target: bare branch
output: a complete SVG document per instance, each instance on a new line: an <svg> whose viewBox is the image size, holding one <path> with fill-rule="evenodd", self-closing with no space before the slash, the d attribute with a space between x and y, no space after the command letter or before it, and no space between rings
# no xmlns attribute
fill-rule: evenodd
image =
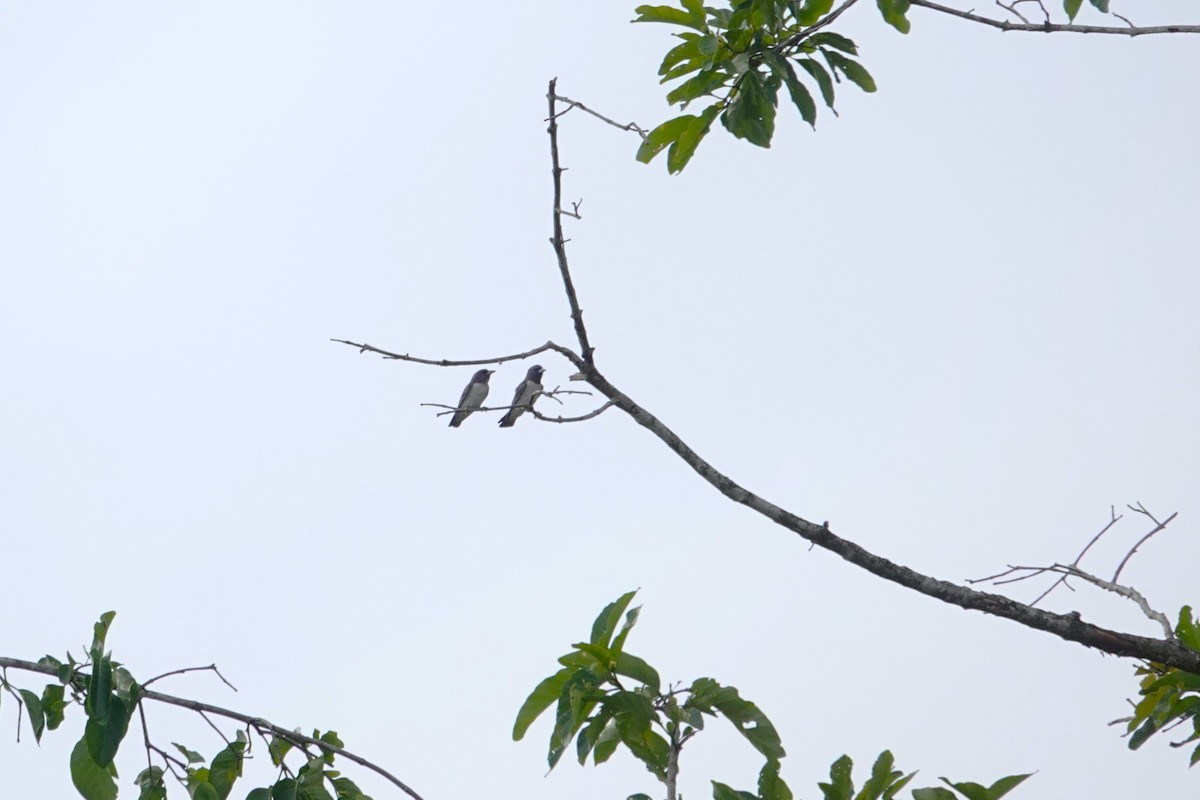
<svg viewBox="0 0 1200 800"><path fill-rule="evenodd" d="M184 668L170 671L154 677L142 683L142 688L146 687L159 680L167 677L197 671L213 671L221 681L233 691L238 691L220 672L214 663L207 666Z"/></svg>
<svg viewBox="0 0 1200 800"><path fill-rule="evenodd" d="M1174 512L1165 520L1160 522L1139 502L1136 508L1132 506L1127 506L1132 510L1146 516L1155 523L1155 527L1141 538L1124 557L1114 573L1112 580L1115 583L1128 562L1137 551L1139 547L1164 528L1177 516L1178 512Z"/></svg>
<svg viewBox="0 0 1200 800"><path fill-rule="evenodd" d="M583 415L575 417L551 417L543 415L535 409L531 408L529 410L537 419L548 422L559 423L569 423L585 421L596 417L615 404L610 400L593 411Z"/></svg>
<svg viewBox="0 0 1200 800"><path fill-rule="evenodd" d="M1174 629L1166 615L1152 608L1146 598L1139 592L1131 587L1122 585L1099 578L1084 571L1073 565L1066 566L1056 565L1054 570L1078 577L1102 589L1115 593L1132 601L1139 607L1148 618L1160 624L1164 631L1164 635L1168 640L1174 637Z"/></svg>
<svg viewBox="0 0 1200 800"><path fill-rule="evenodd" d="M1131 36L1172 33L1200 33L1200 25L1169 25L1136 27L1103 26L1070 24L1055 24L1048 21L1040 24L1022 23L1013 23L1006 20L997 20L981 16L969 11L964 11L926 0L911 0L911 5L925 8L992 27L1004 31L1037 32L1047 33L1062 32L1090 34L1110 34Z"/></svg>
<svg viewBox="0 0 1200 800"><path fill-rule="evenodd" d="M556 114L559 118L574 108L578 108L621 130L635 132L644 140L648 134L648 130L642 128L633 122L623 125L597 112L584 104L561 95L554 94L553 98L570 106Z"/></svg>
<svg viewBox="0 0 1200 800"><path fill-rule="evenodd" d="M180 707L203 714L207 713L242 722L268 731L277 737L293 743L302 748L306 745L317 747L322 751L335 754L360 765L385 778L415 800L423 800L419 794L381 767L356 754L318 739L285 729L266 720L209 704L165 694L151 690L146 690L141 693L142 700L150 700ZM10 667L57 677L56 668L27 661L0 656L0 668ZM88 675L75 672L76 679L87 681Z"/></svg>
<svg viewBox="0 0 1200 800"><path fill-rule="evenodd" d="M1115 514L1115 507L1110 506L1110 520L1088 543L1071 563L1072 567L1077 566L1083 557L1094 544L1124 516ZM1066 582L1067 576L1064 575L1034 600L1029 605L1035 605L1051 593L1059 584L1065 584L1071 588Z"/></svg>
<svg viewBox="0 0 1200 800"><path fill-rule="evenodd" d="M500 364L510 361L523 360L543 352L552 351L560 354L577 366L582 366L583 360L574 351L549 341L542 345L522 353L484 359L466 360L429 359L391 352L366 344L362 344L342 339L333 338L331 341L348 345L359 349L360 353L376 353L387 359L404 361L442 367L475 366L490 364Z"/></svg>
<svg viewBox="0 0 1200 800"><path fill-rule="evenodd" d="M548 128L552 165L553 201L552 224L553 234L550 240L556 255L576 334L581 348L582 364L591 365L593 361L594 348L590 345L569 268L562 228L562 204L561 173L564 171L560 164L557 137L556 94L556 78L550 81L547 95L549 107Z"/></svg>

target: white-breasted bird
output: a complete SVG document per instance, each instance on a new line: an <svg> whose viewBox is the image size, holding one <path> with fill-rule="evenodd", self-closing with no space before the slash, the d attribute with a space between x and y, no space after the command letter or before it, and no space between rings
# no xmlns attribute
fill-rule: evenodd
<svg viewBox="0 0 1200 800"><path fill-rule="evenodd" d="M534 365L529 369L525 378L518 386L514 395L512 406L506 413L499 423L499 427L512 427L523 412L531 407L538 394L543 390L541 382L544 370L540 365Z"/></svg>
<svg viewBox="0 0 1200 800"><path fill-rule="evenodd" d="M459 427L466 418L477 409L481 407L489 392L489 379L494 370L480 369L474 375L464 390L461 397L456 410L449 423L450 427Z"/></svg>

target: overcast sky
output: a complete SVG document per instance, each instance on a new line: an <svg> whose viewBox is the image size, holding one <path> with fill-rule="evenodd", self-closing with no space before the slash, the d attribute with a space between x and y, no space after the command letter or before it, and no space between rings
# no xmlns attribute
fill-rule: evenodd
<svg viewBox="0 0 1200 800"><path fill-rule="evenodd" d="M0 4L0 514L4 559L0 655L32 659L85 644L100 612L118 611L109 644L138 678L215 661L239 692L201 673L156 687L295 726L338 730L349 748L387 767L427 798L612 798L663 791L627 754L596 770L565 761L545 778L546 719L520 744L509 740L515 710L610 599L641 586L642 621L628 644L672 681L708 676L738 687L773 719L789 752L783 770L798 798L813 798L833 759L848 752L863 771L884 747L923 785L1039 771L1013 798L1168 797L1195 790L1186 755L1155 740L1135 754L1106 722L1128 714L1133 665L1013 624L944 605L866 574L723 498L619 411L568 427L477 414L456 431L421 402L454 403L472 371L387 362L328 341L333 336L434 358L484 358L573 337L551 249L545 83L616 118L651 126L670 116L654 71L672 41L665 26L630 26L631 3L60 3ZM954 582L1017 565L1068 561L1125 502L1181 516L1138 554L1122 576L1168 614L1194 602L1200 465L1200 273L1196 270L1200 38L1004 34L914 7L910 36L897 34L863 1L833 28L858 41L879 93L839 87L839 119L822 110L815 133L784 108L774 147L763 151L714 130L682 177L633 161L638 139L574 112L560 126L567 198L582 199L583 220L568 223L573 270L601 370L719 468L755 492L884 556ZM40 745L14 742L15 705L0 706L0 797L71 797L66 755L83 728L79 709ZM710 779L750 789L760 760L724 723L684 750L681 787L688 798L711 797ZM1134 608L1081 586L1044 603L1104 626L1160 635ZM200 720L150 706L151 735L213 755L222 743ZM1105 575L1149 525L1129 514L1083 565ZM1199 22L1177 3L1145 2L1124 9L1138 24ZM134 729L119 759L122 798L146 760ZM506 402L529 364L505 364L493 378L493 401ZM401 795L363 771L349 771L378 800ZM543 355L547 386L566 385L568 364ZM1030 601L1045 585L1007 587Z"/></svg>

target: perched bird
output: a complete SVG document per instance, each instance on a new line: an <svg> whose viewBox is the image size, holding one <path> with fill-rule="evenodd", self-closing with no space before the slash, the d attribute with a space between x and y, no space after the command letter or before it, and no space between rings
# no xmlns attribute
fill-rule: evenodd
<svg viewBox="0 0 1200 800"><path fill-rule="evenodd" d="M482 405L489 392L489 379L494 370L480 369L474 375L464 390L461 397L456 410L449 423L450 427L459 427L465 419Z"/></svg>
<svg viewBox="0 0 1200 800"><path fill-rule="evenodd" d="M542 391L541 378L545 370L539 365L534 365L529 369L525 378L517 388L510 408L499 423L499 427L512 427L518 418L527 408L531 408L536 395Z"/></svg>

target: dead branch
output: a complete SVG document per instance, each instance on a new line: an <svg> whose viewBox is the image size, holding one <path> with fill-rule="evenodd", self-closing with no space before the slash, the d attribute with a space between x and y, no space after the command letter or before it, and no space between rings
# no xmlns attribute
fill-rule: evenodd
<svg viewBox="0 0 1200 800"><path fill-rule="evenodd" d="M1015 23L1004 20L998 20L939 4L930 0L911 0L911 5L921 7L1005 31L1052 33L1062 32L1088 34L1103 34L1132 36L1174 33L1200 33L1200 25L1125 26L1103 26L1075 24L1057 24L1047 21L1039 24L1029 23Z"/></svg>

